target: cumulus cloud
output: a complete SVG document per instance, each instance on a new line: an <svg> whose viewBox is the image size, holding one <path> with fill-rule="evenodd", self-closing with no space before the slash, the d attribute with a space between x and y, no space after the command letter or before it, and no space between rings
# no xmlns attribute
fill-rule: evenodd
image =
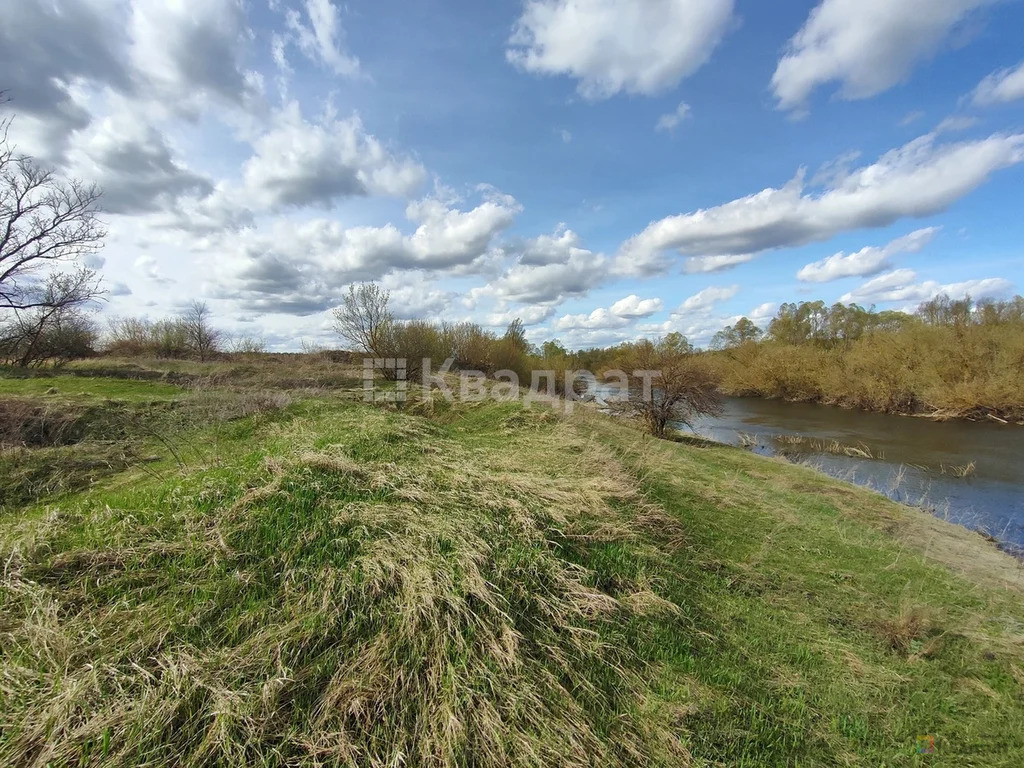
<svg viewBox="0 0 1024 768"><path fill-rule="evenodd" d="M632 319L648 317L664 309L661 298L641 299L634 293L614 303L610 309L610 313L619 317Z"/></svg>
<svg viewBox="0 0 1024 768"><path fill-rule="evenodd" d="M1007 68L994 72L981 81L973 93L973 103L983 106L1014 101L1024 98L1024 61L1015 67Z"/></svg>
<svg viewBox="0 0 1024 768"><path fill-rule="evenodd" d="M385 279L381 283L390 291L390 301L389 305L393 314L400 319L413 319L436 318L441 317L450 306L454 298L454 293L424 284L423 279L410 283L400 283L396 285Z"/></svg>
<svg viewBox="0 0 1024 768"><path fill-rule="evenodd" d="M689 257L729 257L718 265L730 265L743 258L737 254L748 254L825 240L845 230L886 226L903 217L921 217L938 213L985 182L993 172L1024 161L1024 134L994 135L986 139L958 143L936 144L936 134L928 134L882 156L875 163L847 173L819 192L806 190L803 171L781 188L772 188L711 208L660 219L624 243L615 261L617 273L643 275L663 271L667 265L663 252L672 248Z"/></svg>
<svg viewBox="0 0 1024 768"><path fill-rule="evenodd" d="M691 110L690 106L686 102L681 102L676 109L669 113L661 115L655 126L655 130L659 132L673 132L678 125L689 117Z"/></svg>
<svg viewBox="0 0 1024 768"><path fill-rule="evenodd" d="M124 34L114 21L116 7L113 0L105 3L86 0L69 0L65 3L19 2L6 4L0 29L0 69L3 73L2 87L13 101L13 106L20 115L37 118L47 130L47 146L33 147L35 151L59 157L68 134L87 125L92 117L83 100L75 97L74 85L83 81L98 81L123 90L131 88L130 73L121 54Z"/></svg>
<svg viewBox="0 0 1024 768"><path fill-rule="evenodd" d="M173 110L195 112L209 99L248 108L262 99L262 84L257 74L245 69L242 63L250 38L244 6L236 0L205 0L201 3L169 3L164 0L132 0L128 26L131 42L128 53L137 77L141 78L139 93Z"/></svg>
<svg viewBox="0 0 1024 768"><path fill-rule="evenodd" d="M930 243L938 231L939 227L930 227L917 230L880 247L869 246L850 254L839 252L827 258L806 265L798 271L797 276L800 281L822 283L853 276L870 276L889 268L891 257L903 253L915 253L920 251Z"/></svg>
<svg viewBox="0 0 1024 768"><path fill-rule="evenodd" d="M359 59L346 52L344 44L344 32L341 22L338 8L329 0L306 0L304 6L306 21L296 9L288 9L286 16L286 23L301 51L310 59L321 64L341 76L351 76L358 73L360 68ZM279 56L284 59L283 49Z"/></svg>
<svg viewBox="0 0 1024 768"><path fill-rule="evenodd" d="M341 120L329 114L317 123L306 122L297 103L292 101L275 116L273 127L254 142L254 154L243 166L244 183L249 195L261 206L268 209L309 205L326 205L338 198L376 194L404 196L414 193L424 182L427 172L418 162L392 154L378 139L366 132L357 115Z"/></svg>
<svg viewBox="0 0 1024 768"><path fill-rule="evenodd" d="M169 3L164 0L64 0L60 2L17 2L6 8L0 31L0 69L6 89L20 118L19 137L30 137L23 147L36 156L61 165L71 136L91 124L95 112L111 94L135 102L135 110L194 117L210 102L236 111L259 112L264 103L260 76L243 65L251 40L244 6L237 0L210 0L200 3Z"/></svg>
<svg viewBox="0 0 1024 768"><path fill-rule="evenodd" d="M629 324L629 320L616 314L605 308L598 308L587 314L567 314L557 319L552 325L555 331L588 330L609 329L623 327Z"/></svg>
<svg viewBox="0 0 1024 768"><path fill-rule="evenodd" d="M504 328L517 319L521 321L525 327L534 326L544 322L553 315L555 310L553 306L533 305L509 310L494 312L487 315L486 324L492 327Z"/></svg>
<svg viewBox="0 0 1024 768"><path fill-rule="evenodd" d="M878 276L866 282L854 290L843 295L839 301L846 303L866 303L889 302L917 303L929 300L940 294L946 294L953 298L961 298L968 296L977 299L1002 296L1012 292L1013 286L1008 280L1001 278L987 278L947 284L941 284L933 280L917 282L917 273L910 269L899 269Z"/></svg>
<svg viewBox="0 0 1024 768"><path fill-rule="evenodd" d="M528 0L509 41L508 60L526 72L549 75L567 75L577 80L580 94L589 99L602 99L621 93L651 95L667 90L697 70L706 62L726 31L732 16L733 0L551 0Z"/></svg>
<svg viewBox="0 0 1024 768"><path fill-rule="evenodd" d="M801 108L815 89L830 82L839 82L839 95L846 99L864 99L880 93L907 79L915 66L937 52L949 39L953 30L973 13L998 1L995 0L822 0L789 43L772 79L772 86L781 109Z"/></svg>
<svg viewBox="0 0 1024 768"><path fill-rule="evenodd" d="M582 251L571 256L566 262L539 265L515 264L496 279L484 287L471 291L471 297L476 300L492 297L504 302L509 301L541 304L558 302L568 297L583 295L600 283L607 276L607 261L604 256L587 251Z"/></svg>
<svg viewBox="0 0 1024 768"><path fill-rule="evenodd" d="M126 107L117 112L94 122L76 136L68 153L68 165L74 175L98 183L103 190L102 207L107 212L124 214L162 210L174 205L179 198L187 196L202 198L213 192L213 184L208 178L193 171L177 160L164 134L141 120Z"/></svg>
<svg viewBox="0 0 1024 768"><path fill-rule="evenodd" d="M407 218L418 225L411 234L405 234L391 223L380 227L363 226L347 228L332 219L318 219L301 222L279 218L267 232L252 230L209 240L205 247L218 256L214 262L222 297L241 295L245 308L307 315L335 304L342 288L353 281L376 280L403 270L438 273L460 268L466 270L486 256L494 238L512 223L520 209L514 198L485 190L485 199L473 209L460 210L433 197L411 203L406 210Z"/></svg>
<svg viewBox="0 0 1024 768"><path fill-rule="evenodd" d="M574 256L588 256L591 252L583 248L580 236L561 222L552 235L542 235L523 241L512 247L514 251L518 251L520 264L538 266L549 264L565 264Z"/></svg>
<svg viewBox="0 0 1024 768"><path fill-rule="evenodd" d="M711 310L715 304L728 300L735 296L739 290L739 285L729 286L710 286L684 300L675 313L681 315L692 313L702 313Z"/></svg>

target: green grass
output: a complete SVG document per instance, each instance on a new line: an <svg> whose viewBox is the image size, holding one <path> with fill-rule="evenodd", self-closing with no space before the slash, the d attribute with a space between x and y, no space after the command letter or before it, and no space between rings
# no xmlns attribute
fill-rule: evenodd
<svg viewBox="0 0 1024 768"><path fill-rule="evenodd" d="M180 397L184 393L181 387L154 381L140 381L106 377L86 377L63 375L59 376L36 376L24 378L0 378L0 396L46 397L52 401L68 400L77 401L100 399L113 399L127 401L154 400Z"/></svg>
<svg viewBox="0 0 1024 768"><path fill-rule="evenodd" d="M582 409L568 417L515 404L420 402L396 412L327 394L252 412L228 409L222 417L167 424L165 439L148 445L162 460L121 468L83 489L0 510L0 766L187 765L384 765L1016 766L1024 759L1024 619L1019 565L988 543L961 529L802 468L705 443L650 441L625 424ZM931 734L937 738L937 755L918 755L916 738Z"/></svg>

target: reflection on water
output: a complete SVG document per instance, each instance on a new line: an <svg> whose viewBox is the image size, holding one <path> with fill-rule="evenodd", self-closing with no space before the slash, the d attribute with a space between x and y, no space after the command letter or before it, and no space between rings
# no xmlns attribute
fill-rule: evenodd
<svg viewBox="0 0 1024 768"><path fill-rule="evenodd" d="M942 422L815 405L751 398L728 398L721 417L700 419L694 424L695 433L722 442L744 446L767 455L781 454L810 464L831 475L873 488L901 502L922 506L947 519L994 536L1009 550L1024 554L1024 427L970 422Z"/></svg>

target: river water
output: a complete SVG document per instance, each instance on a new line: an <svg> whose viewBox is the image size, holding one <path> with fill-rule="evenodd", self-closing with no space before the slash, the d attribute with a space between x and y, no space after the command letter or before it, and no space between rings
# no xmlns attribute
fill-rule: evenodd
<svg viewBox="0 0 1024 768"><path fill-rule="evenodd" d="M920 506L941 517L995 537L1005 550L1024 555L1024 426L956 421L938 422L922 418L896 416L810 404L751 398L726 398L722 416L697 420L692 429L699 435L724 443L744 446L764 455L781 455L811 465L832 476L873 489L903 503Z"/></svg>

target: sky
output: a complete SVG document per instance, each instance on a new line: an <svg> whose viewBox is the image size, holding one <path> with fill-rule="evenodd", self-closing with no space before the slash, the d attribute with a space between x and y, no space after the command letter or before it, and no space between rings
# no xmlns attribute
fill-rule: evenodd
<svg viewBox="0 0 1024 768"><path fill-rule="evenodd" d="M479 323L498 332L518 316L534 343L556 338L574 349L679 331L699 346L744 315L765 327L782 302L820 299L909 311L938 293L1003 298L1024 290L1024 2L1012 0L490 0L27 0L8 7L0 31L0 80L17 148L65 175L100 184L107 242L88 263L103 275L108 292L100 313L163 318L196 299L208 302L219 326L233 334L262 337L273 350L339 345L329 313L352 283L376 280L390 290L396 316Z"/></svg>

